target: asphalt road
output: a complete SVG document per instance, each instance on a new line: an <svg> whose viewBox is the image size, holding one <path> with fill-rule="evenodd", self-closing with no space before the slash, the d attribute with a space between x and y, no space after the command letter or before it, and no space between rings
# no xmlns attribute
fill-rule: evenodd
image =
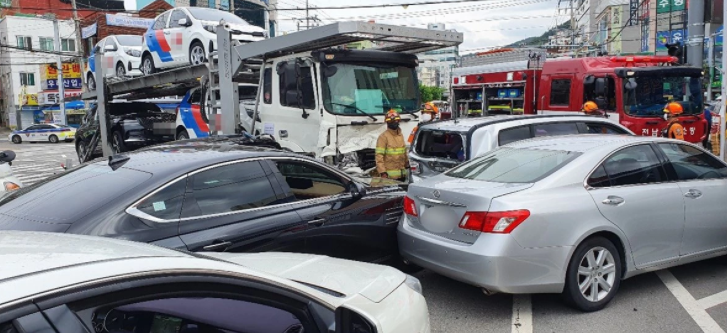
<svg viewBox="0 0 727 333"><path fill-rule="evenodd" d="M624 281L617 296L606 309L595 313L583 313L568 307L562 302L559 295L502 295L485 296L479 289L441 276L428 270L415 274L422 282L430 311L432 331L446 333L497 332L589 332L636 332L640 333L659 332L675 332L684 333L697 332L724 333L727 329L727 256L638 276ZM33 183L63 170L59 165L64 162L63 154L77 162L73 143L48 144L44 143L15 145L9 142L0 140L0 150L12 149L18 154L13 164L14 173L25 183Z"/></svg>

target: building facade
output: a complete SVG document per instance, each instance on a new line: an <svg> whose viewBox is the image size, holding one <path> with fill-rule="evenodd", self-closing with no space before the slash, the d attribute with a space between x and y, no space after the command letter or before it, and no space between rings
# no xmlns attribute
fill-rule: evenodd
<svg viewBox="0 0 727 333"><path fill-rule="evenodd" d="M417 72L420 83L424 85L439 87L445 89L445 95L448 95L451 83L451 69L456 66L460 59L458 46L453 46L442 49L430 51L424 53L418 54L419 64L417 68ZM439 23L428 24L428 29L446 31L445 24Z"/></svg>

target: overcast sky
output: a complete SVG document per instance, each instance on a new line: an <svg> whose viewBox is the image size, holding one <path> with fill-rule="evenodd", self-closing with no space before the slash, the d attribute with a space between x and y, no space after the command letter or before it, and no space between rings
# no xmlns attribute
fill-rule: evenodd
<svg viewBox="0 0 727 333"><path fill-rule="evenodd" d="M336 20L365 20L374 19L378 23L424 27L429 23L445 23L447 29L454 29L464 33L464 42L460 48L465 54L469 50L506 45L524 38L541 34L557 23L560 24L571 17L564 13L558 14L558 0L492 0L486 1L440 5L430 5L410 6L405 9L401 7L391 7L375 9L330 9L309 11L311 16L316 15L326 23ZM424 0L308 0L311 7L340 7L347 3L351 5L362 5L408 3L420 2ZM293 32L297 30L295 18L305 18L305 11L279 11L279 31ZM279 0L278 8L305 8L305 0Z"/></svg>

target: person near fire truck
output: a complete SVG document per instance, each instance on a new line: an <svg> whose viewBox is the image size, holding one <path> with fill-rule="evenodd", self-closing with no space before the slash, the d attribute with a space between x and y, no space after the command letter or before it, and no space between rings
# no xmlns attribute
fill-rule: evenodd
<svg viewBox="0 0 727 333"><path fill-rule="evenodd" d="M426 123L435 120L437 115L439 112L438 107L431 102L428 102L423 104L422 110L422 114L421 118L420 123Z"/></svg>
<svg viewBox="0 0 727 333"><path fill-rule="evenodd" d="M668 122L666 128L662 132L662 136L668 138L681 140L685 140L684 137L684 129L678 118L683 112L683 108L682 105L676 102L669 102L665 107L663 111L664 113L664 119Z"/></svg>
<svg viewBox="0 0 727 333"><path fill-rule="evenodd" d="M385 117L387 128L378 138L375 151L376 167L377 171L380 175L380 177L404 181L408 180L408 173L409 163L406 148L406 142L399 126L401 119L400 115L394 110L389 110Z"/></svg>

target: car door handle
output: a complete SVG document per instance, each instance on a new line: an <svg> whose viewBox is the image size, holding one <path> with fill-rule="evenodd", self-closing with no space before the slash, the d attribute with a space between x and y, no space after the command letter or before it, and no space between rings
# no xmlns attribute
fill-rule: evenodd
<svg viewBox="0 0 727 333"><path fill-rule="evenodd" d="M203 250L208 251L223 251L227 249L228 247L232 245L232 242L224 241L220 242L216 242L210 245L203 247Z"/></svg>
<svg viewBox="0 0 727 333"><path fill-rule="evenodd" d="M625 200L623 198L616 196L609 196L601 202L604 204L609 205L618 205L622 204Z"/></svg>
<svg viewBox="0 0 727 333"><path fill-rule="evenodd" d="M308 221L308 225L313 226L319 227L324 225L326 220L324 219L316 219L314 220Z"/></svg>
<svg viewBox="0 0 727 333"><path fill-rule="evenodd" d="M683 195L686 197L695 199L698 198L702 196L702 192L697 190L691 189Z"/></svg>

